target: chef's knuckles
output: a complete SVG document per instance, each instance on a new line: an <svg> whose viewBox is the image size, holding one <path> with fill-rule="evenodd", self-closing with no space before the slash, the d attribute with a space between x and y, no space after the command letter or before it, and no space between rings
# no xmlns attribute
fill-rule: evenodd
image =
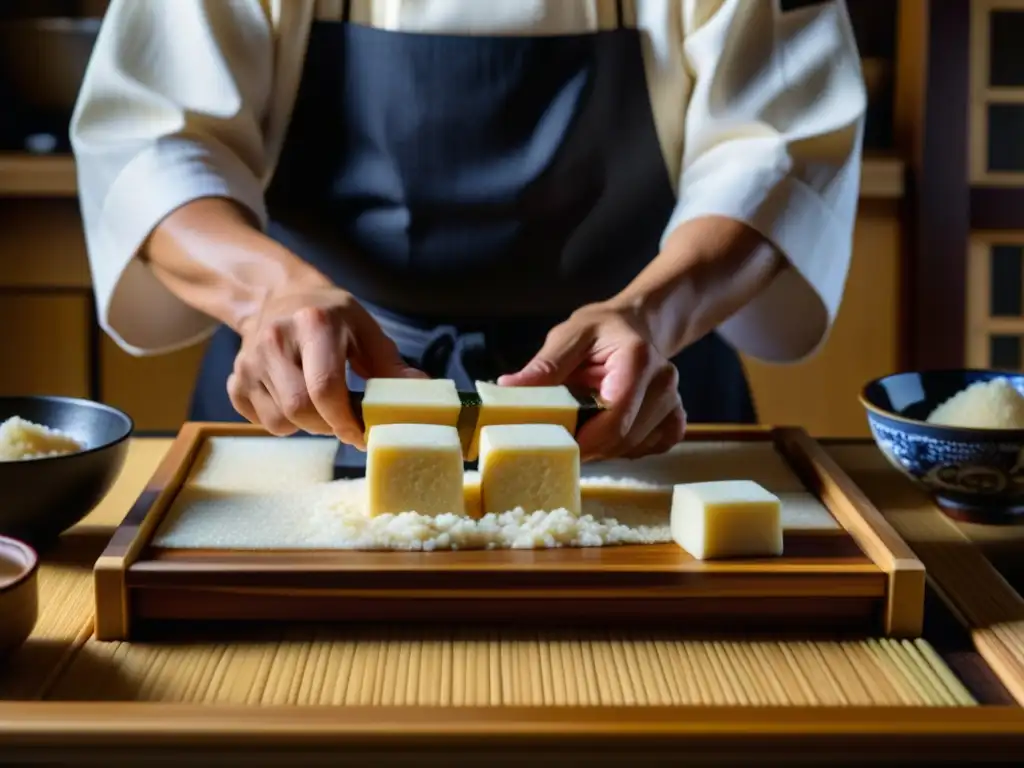
<svg viewBox="0 0 1024 768"><path fill-rule="evenodd" d="M345 372L347 362L360 373L423 376L403 366L397 348L364 308L345 291L333 290L270 299L244 338L228 386L231 402L244 417L276 435L289 435L301 430L313 434L333 434L345 442L362 448L366 442L349 402ZM658 350L630 312L602 305L591 305L574 312L567 321L550 330L543 348L529 365L531 384L561 384L586 366L604 368L599 388L609 409L582 428L579 435L582 454L588 459L638 456L666 451L683 437L685 416L678 391L679 371Z"/></svg>
<svg viewBox="0 0 1024 768"><path fill-rule="evenodd" d="M609 410L584 427L580 434L581 447L587 458L612 458L620 456L630 457L667 451L682 438L685 427L685 416L678 390L679 374L674 365L655 352L643 351L638 347L626 353L631 363L647 361L643 368L634 369L636 374L622 396L611 402Z"/></svg>
<svg viewBox="0 0 1024 768"><path fill-rule="evenodd" d="M360 348L355 329L369 337L362 348L371 355L397 358L397 351L361 306L343 291L335 290L314 295L277 297L264 305L262 315L244 336L228 387L231 402L246 419L261 425L273 434L283 436L302 430L314 434L334 434L349 443L362 446L362 435L349 406L345 372L351 353ZM308 303L293 310L289 307L304 301ZM364 367L374 367L374 361L364 361Z"/></svg>

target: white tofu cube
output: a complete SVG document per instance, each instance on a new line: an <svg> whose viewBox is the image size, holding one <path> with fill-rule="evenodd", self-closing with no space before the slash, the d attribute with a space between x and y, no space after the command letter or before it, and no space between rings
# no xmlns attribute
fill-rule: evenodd
<svg viewBox="0 0 1024 768"><path fill-rule="evenodd" d="M475 460L478 455L480 429L489 425L518 424L555 424L563 426L571 435L575 434L578 417L579 403L565 386L512 387L477 381L476 387L481 403L475 432L467 452L467 461Z"/></svg>
<svg viewBox="0 0 1024 768"><path fill-rule="evenodd" d="M454 381L445 379L406 379L376 378L367 380L362 405L362 418L367 431L372 427L383 424L434 424L456 427L461 410L461 402Z"/></svg>
<svg viewBox="0 0 1024 768"><path fill-rule="evenodd" d="M675 485L673 491L670 527L674 541L697 560L725 558L780 556L783 552L783 533L780 499L755 482L742 480Z"/></svg>
<svg viewBox="0 0 1024 768"><path fill-rule="evenodd" d="M450 513L464 515L463 462L461 445L456 427L424 424L382 424L369 430L366 473L368 509L371 516L409 512L431 515Z"/></svg>
<svg viewBox="0 0 1024 768"><path fill-rule="evenodd" d="M482 508L484 513L500 513L519 507L530 513L540 510L551 511L563 508L576 515L580 514L580 457L578 443L564 426L550 424L488 425L481 430L479 468L481 475Z"/></svg>

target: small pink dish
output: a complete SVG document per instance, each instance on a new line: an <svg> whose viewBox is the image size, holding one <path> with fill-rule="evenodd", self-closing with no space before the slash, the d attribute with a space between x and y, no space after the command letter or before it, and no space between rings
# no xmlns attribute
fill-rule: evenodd
<svg viewBox="0 0 1024 768"><path fill-rule="evenodd" d="M38 556L32 548L18 540L0 536L0 659L21 646L32 632L38 617Z"/></svg>

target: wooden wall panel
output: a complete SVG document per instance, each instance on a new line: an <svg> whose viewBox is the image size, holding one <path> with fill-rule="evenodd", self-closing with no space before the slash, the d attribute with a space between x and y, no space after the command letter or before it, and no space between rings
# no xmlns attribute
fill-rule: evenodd
<svg viewBox="0 0 1024 768"><path fill-rule="evenodd" d="M830 337L820 352L812 359L796 365L771 365L745 360L761 422L800 425L819 436L865 436L869 434L863 409L858 400L859 391L869 380L895 371L899 364L899 321L901 228L897 204L863 200L855 232L854 253L843 304Z"/></svg>
<svg viewBox="0 0 1024 768"><path fill-rule="evenodd" d="M911 195L914 254L908 264L905 283L908 289L908 335L913 342L908 367L918 369L963 366L965 342L965 303L964 279L971 211L968 177L968 146L971 0L930 0L925 18L927 25L927 65L925 78L920 153L911 155L913 184Z"/></svg>
<svg viewBox="0 0 1024 768"><path fill-rule="evenodd" d="M138 430L151 431L177 431L186 419L195 378L206 345L199 345L170 354L152 357L136 358L124 352L110 339L104 335L101 348L101 390L104 402L127 412L133 419Z"/></svg>
<svg viewBox="0 0 1024 768"><path fill-rule="evenodd" d="M91 278L77 200L71 198L42 200L8 199L0 200L0 288L79 288L91 292Z"/></svg>
<svg viewBox="0 0 1024 768"><path fill-rule="evenodd" d="M88 342L91 319L91 302L86 294L63 293L13 294L0 294L0 325L5 331L0 339L0 395L58 395L80 397L89 397L89 375Z"/></svg>

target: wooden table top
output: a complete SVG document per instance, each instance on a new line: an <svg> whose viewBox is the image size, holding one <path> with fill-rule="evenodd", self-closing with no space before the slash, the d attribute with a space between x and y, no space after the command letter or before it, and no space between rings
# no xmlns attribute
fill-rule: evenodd
<svg viewBox="0 0 1024 768"><path fill-rule="evenodd" d="M817 663L822 673L789 683L804 699L785 702L802 706L826 704L922 704L897 686L873 686L871 667L845 661L883 652L862 644L796 642L718 644L719 660L700 658L685 642L631 641L628 637L564 638L564 643L517 637L478 638L460 630L419 634L414 630L376 634L301 627L274 629L239 640L211 627L202 637L168 638L152 643L99 643L92 639L92 565L172 443L169 438L134 438L124 471L108 497L44 557L40 573L40 617L32 637L0 671L0 731L13 711L2 702L50 701L119 703L121 714L132 720L126 702L191 702L266 708L283 705L349 704L358 707L385 705L517 706L590 704L651 707L712 703L737 706L782 703L782 682L773 687L757 681L773 676L783 661L797 672ZM1006 557L1024 536L1024 528L985 528L955 524L942 515L887 465L872 443L862 440L827 440L827 449L923 559L932 579L950 593L958 610L970 618L972 590L945 583L969 576L981 590L1006 602L1008 634L1001 635L1020 665L1021 689L1010 693L1024 699L1024 603L985 558L985 547ZM709 663L743 672L732 679L687 690L685 677L671 684L668 669L689 663L695 674ZM949 573L941 551L952 542L976 542L977 558Z"/></svg>

